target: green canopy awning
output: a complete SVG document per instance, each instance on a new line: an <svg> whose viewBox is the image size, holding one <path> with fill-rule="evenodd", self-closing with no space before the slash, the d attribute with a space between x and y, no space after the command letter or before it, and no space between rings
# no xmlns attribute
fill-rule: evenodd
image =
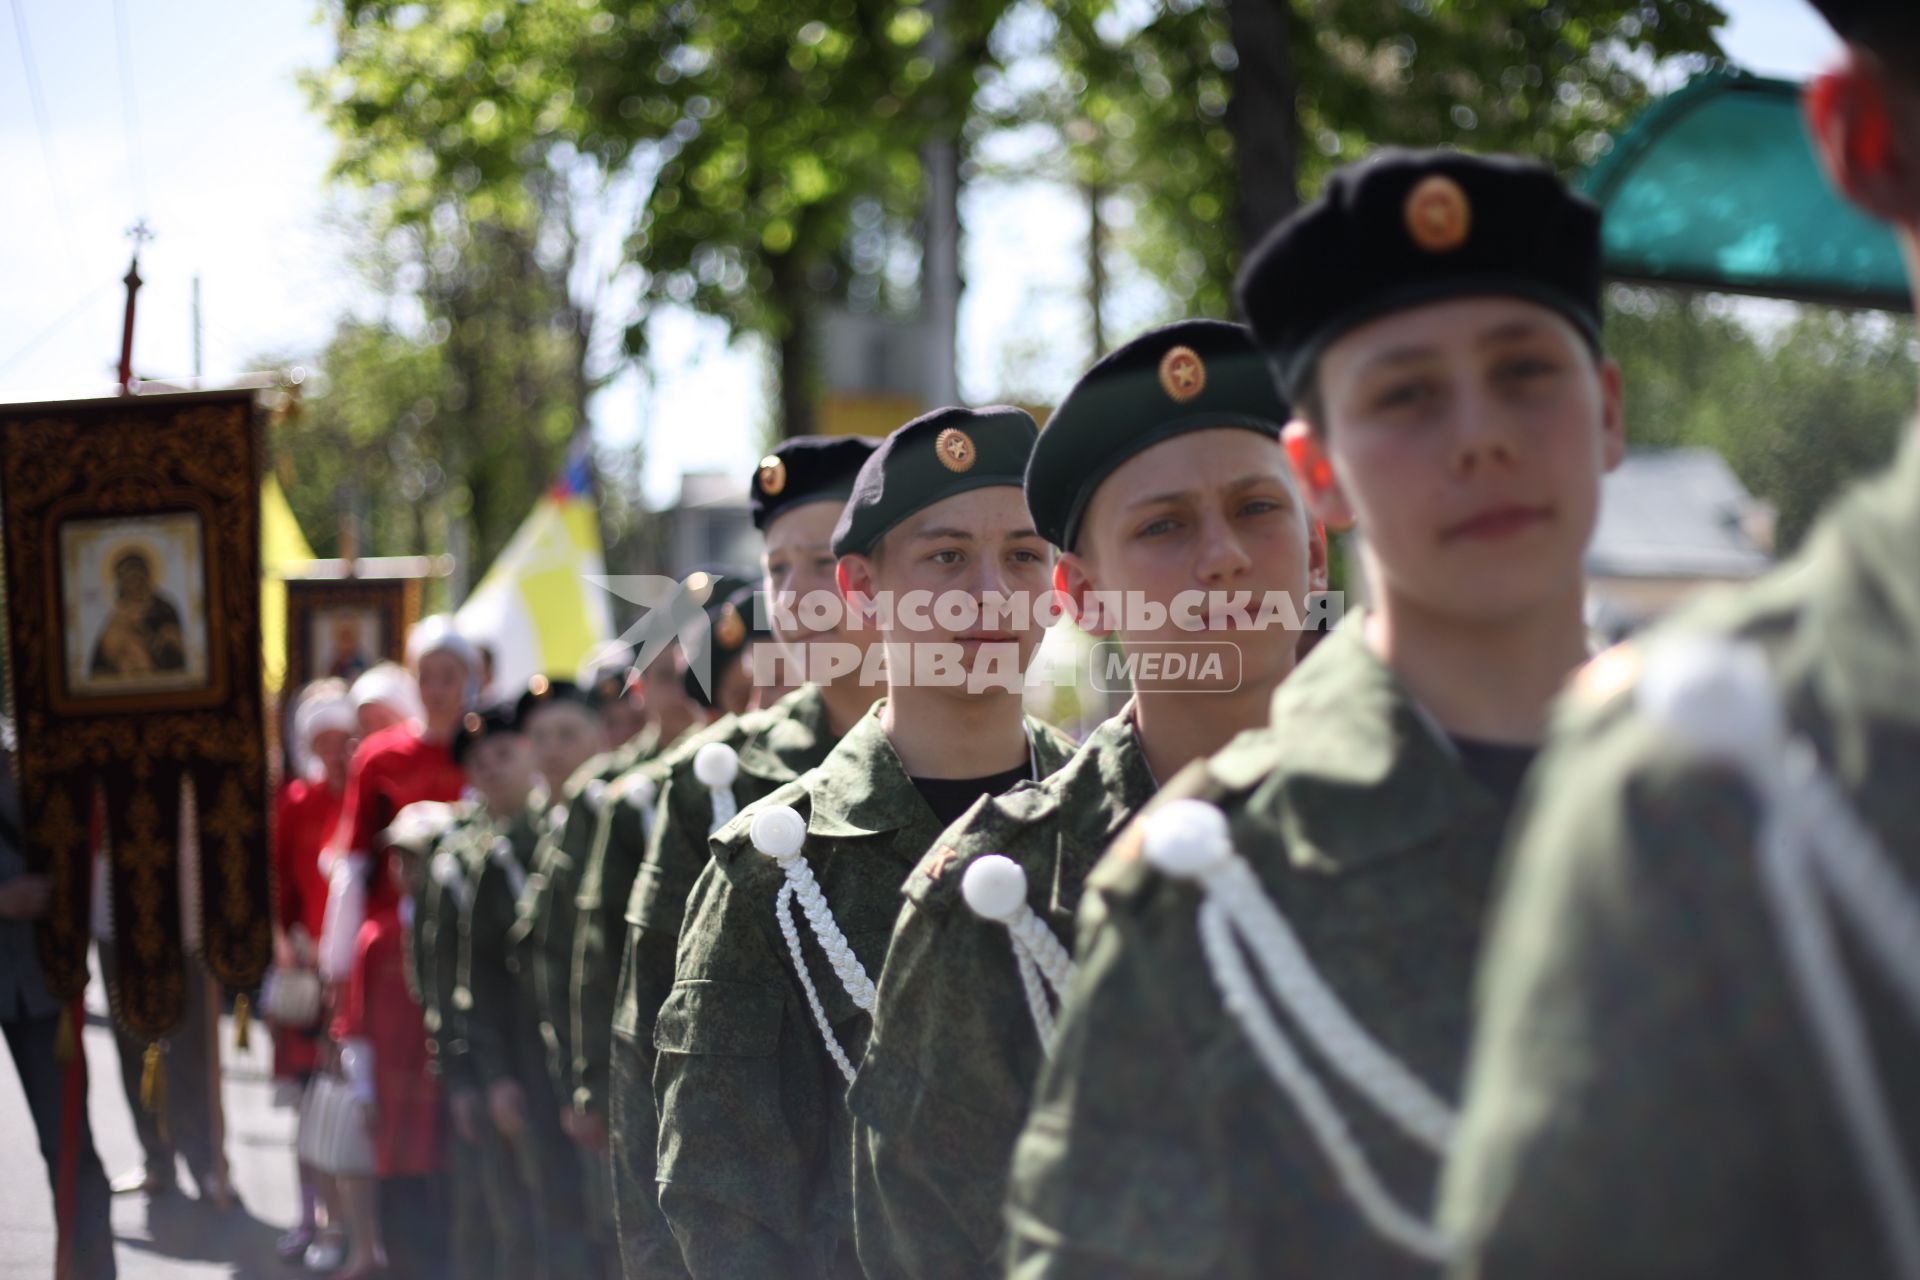
<svg viewBox="0 0 1920 1280"><path fill-rule="evenodd" d="M1799 87L1785 81L1711 72L1651 106L1580 184L1604 208L1604 270L1613 279L1902 311L1912 309L1904 265L1893 234L1839 197L1827 183L1813 152L1799 109Z"/></svg>

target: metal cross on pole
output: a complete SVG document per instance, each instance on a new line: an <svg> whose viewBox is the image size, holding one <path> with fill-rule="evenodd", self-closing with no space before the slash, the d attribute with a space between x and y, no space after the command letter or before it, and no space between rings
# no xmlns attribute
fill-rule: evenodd
<svg viewBox="0 0 1920 1280"><path fill-rule="evenodd" d="M135 315L135 298L142 281L138 273L138 261L141 245L155 237L143 218L128 230L127 234L134 244L132 262L124 281L127 291L121 353L118 371L119 392L123 395L132 394L132 349Z"/></svg>

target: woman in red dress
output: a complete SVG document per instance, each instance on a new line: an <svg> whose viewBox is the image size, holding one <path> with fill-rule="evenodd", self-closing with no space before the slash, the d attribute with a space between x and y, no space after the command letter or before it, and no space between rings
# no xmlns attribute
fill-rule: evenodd
<svg viewBox="0 0 1920 1280"><path fill-rule="evenodd" d="M336 828L344 795L355 723L344 682L322 679L309 684L300 694L294 718L294 760L305 776L287 782L276 798L274 962L280 973L314 969L327 898L327 882L319 864L322 850ZM327 1202L329 1221L337 1217L326 1179L304 1163L300 1164L301 1216L298 1225L279 1240L279 1256L289 1260L302 1256L315 1239L321 1201ZM274 1076L304 1088L317 1065L320 1027L274 1027Z"/></svg>
<svg viewBox="0 0 1920 1280"><path fill-rule="evenodd" d="M441 1169L439 1086L431 1072L420 1008L406 981L406 929L402 909L408 881L404 857L418 855L419 846L405 837L408 820L426 809L440 809L440 825L444 825L446 809L430 803L413 806L375 840L377 869L366 885L366 915L357 937L354 959L333 1033L340 1046L342 1072L366 1111L374 1157L374 1180L342 1177L342 1188L356 1223L378 1223L376 1230L356 1229L342 1278L352 1280L386 1270L392 1262L396 1275L415 1275L429 1270L444 1252L445 1206L439 1203L436 1175Z"/></svg>
<svg viewBox="0 0 1920 1280"><path fill-rule="evenodd" d="M421 801L455 802L463 792L466 779L449 752L451 740L478 689L481 660L471 644L454 629L450 616L439 615L422 620L408 638L408 655L422 718L400 721L365 737L353 756L340 823L330 847L329 898L320 946L320 972L334 987L334 1041L339 1049L352 979L362 968L363 924L372 924L380 902L390 915L397 906L375 842L406 806ZM351 1242L344 1276L353 1277L384 1267L387 1252L371 1183L342 1178L342 1190ZM395 963L402 995L406 995L400 943L394 942ZM415 1006L412 1035L422 1037Z"/></svg>

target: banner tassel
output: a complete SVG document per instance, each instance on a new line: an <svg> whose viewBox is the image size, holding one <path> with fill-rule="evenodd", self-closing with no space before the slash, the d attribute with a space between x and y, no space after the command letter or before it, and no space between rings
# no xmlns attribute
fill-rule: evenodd
<svg viewBox="0 0 1920 1280"><path fill-rule="evenodd" d="M145 1052L141 1086L141 1104L155 1119L163 1141L167 1138L166 1109L166 1084L163 1048L160 1042L156 1041L149 1044Z"/></svg>
<svg viewBox="0 0 1920 1280"><path fill-rule="evenodd" d="M235 1049L244 1052L250 1049L250 1002L247 994L243 992L237 994L234 1001L233 1016L235 1031Z"/></svg>
<svg viewBox="0 0 1920 1280"><path fill-rule="evenodd" d="M66 1005L62 1007L57 1026L55 1050L57 1062L63 1066L71 1064L77 1056L77 1043L71 1005Z"/></svg>

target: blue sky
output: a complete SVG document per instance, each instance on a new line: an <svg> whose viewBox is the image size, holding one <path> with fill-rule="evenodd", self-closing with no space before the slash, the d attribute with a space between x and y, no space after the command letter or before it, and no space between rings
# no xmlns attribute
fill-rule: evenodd
<svg viewBox="0 0 1920 1280"><path fill-rule="evenodd" d="M323 342L336 315L374 307L342 258L354 205L327 189L330 138L308 111L295 74L326 62L332 47L308 0L123 0L132 110L127 109L114 0L13 0L0 34L0 402L106 393L117 357L128 226L143 213L159 234L143 255L136 366L151 377L191 373L190 289L196 273L202 280L205 373L212 379L233 375L261 351L309 352ZM963 396L978 401L1014 390L1063 391L1085 352L1037 365L1035 351L1085 342L1080 290L1085 219L1076 195L1031 186L971 193L963 205L966 259L959 356ZM728 348L714 325L683 316L658 331L651 377L625 376L595 402L596 430L609 443L646 439L648 492L657 501L671 500L683 469L724 469L745 476L766 425L765 379L750 352ZM1720 0L1733 16L1725 42L1737 60L1756 71L1803 78L1830 58L1836 42L1803 0ZM23 21L38 74L48 129L45 146L36 123L19 36Z"/></svg>

